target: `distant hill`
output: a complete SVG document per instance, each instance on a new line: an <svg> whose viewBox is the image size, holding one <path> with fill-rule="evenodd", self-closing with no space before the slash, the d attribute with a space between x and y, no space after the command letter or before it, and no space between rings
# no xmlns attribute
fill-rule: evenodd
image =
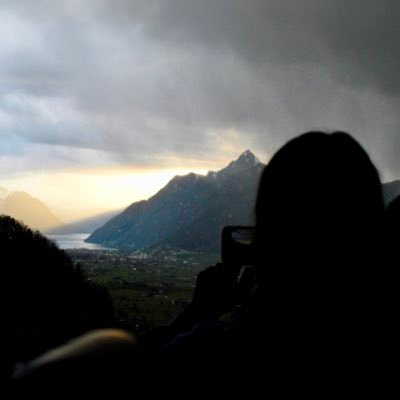
<svg viewBox="0 0 400 400"><path fill-rule="evenodd" d="M103 213L86 218L70 223L62 225L52 229L50 229L45 233L58 235L65 234L82 233L89 234L93 232L97 229L102 226L108 221L113 218L121 212L121 210L117 211L112 211Z"/></svg>
<svg viewBox="0 0 400 400"><path fill-rule="evenodd" d="M385 203L388 204L398 196L400 195L400 180L397 180L390 182L382 184Z"/></svg>
<svg viewBox="0 0 400 400"><path fill-rule="evenodd" d="M240 157L218 172L210 172L205 176L192 173L184 176L177 176L155 195L148 200L134 203L123 212L95 231L86 241L111 247L128 248L134 250L138 250L160 245L166 245L190 250L219 251L221 230L226 225L241 224L246 225L254 223L253 210L259 179L263 165L250 151L246 151Z"/></svg>
<svg viewBox="0 0 400 400"><path fill-rule="evenodd" d="M63 222L53 214L43 202L33 197L27 193L18 191L10 192L3 188L0 188L0 214L8 215L19 221L21 221L33 229L37 229L41 231L46 231L55 227L63 226Z"/></svg>
<svg viewBox="0 0 400 400"><path fill-rule="evenodd" d="M0 214L8 215L27 225L32 229L37 229L48 234L56 234L91 233L121 212L121 210L107 212L81 219L72 223L65 224L56 216L51 211L42 201L25 192L19 191L10 191L0 186Z"/></svg>

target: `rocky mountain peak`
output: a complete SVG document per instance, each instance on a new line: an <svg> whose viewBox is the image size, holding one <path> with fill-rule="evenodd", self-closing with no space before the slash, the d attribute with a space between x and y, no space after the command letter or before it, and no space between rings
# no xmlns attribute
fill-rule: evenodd
<svg viewBox="0 0 400 400"><path fill-rule="evenodd" d="M238 159L229 163L229 165L216 173L217 177L231 176L235 174L251 168L261 163L259 159L249 150L247 150L241 154ZM213 172L210 172L209 175L213 175Z"/></svg>

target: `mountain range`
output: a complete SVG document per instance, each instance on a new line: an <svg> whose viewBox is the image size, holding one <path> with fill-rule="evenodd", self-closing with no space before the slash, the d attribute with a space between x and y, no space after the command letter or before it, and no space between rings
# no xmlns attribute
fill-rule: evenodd
<svg viewBox="0 0 400 400"><path fill-rule="evenodd" d="M400 180L395 180L395 181L384 183L382 186L384 199L386 204L388 204L398 196L400 195Z"/></svg>
<svg viewBox="0 0 400 400"><path fill-rule="evenodd" d="M90 234L98 228L102 226L108 221L120 213L121 213L121 209L117 211L112 211L106 212L96 215L81 219L74 222L64 224L47 230L46 233L53 235L65 235L77 233Z"/></svg>
<svg viewBox="0 0 400 400"><path fill-rule="evenodd" d="M232 161L228 166L217 172L210 171L206 176L192 173L184 176L176 176L167 185L151 198L145 201L135 202L124 211L109 221L90 235L87 241L93 243L101 244L108 247L125 248L132 250L140 250L160 246L168 246L181 249L201 251L218 251L220 247L220 237L222 228L227 225L250 225L254 223L253 211L260 175L264 166L252 152L248 150L241 155L236 161ZM400 180L383 184L384 199L387 204L400 194Z"/></svg>
<svg viewBox="0 0 400 400"><path fill-rule="evenodd" d="M237 159L218 172L211 171L206 175L190 174L173 178L164 188L147 200L135 202L122 212L115 211L94 216L66 225L41 201L24 192L8 190L0 186L0 214L9 215L35 229L52 234L92 233L86 241L112 247L139 250L157 246L169 246L183 249L205 251L219 251L221 229L226 225L250 225L254 223L253 210L260 174L264 166L251 151L246 151ZM384 199L387 204L400 194L400 180L397 180L383 184Z"/></svg>
<svg viewBox="0 0 400 400"><path fill-rule="evenodd" d="M205 175L190 174L173 178L165 187L148 200L134 203L123 212L95 231L86 241L101 244L108 247L127 248L133 250L140 250L155 246L169 246L183 249L201 251L218 251L220 244L221 229L226 225L249 225L254 223L253 208L259 180L263 165L251 151L245 151L236 161L232 161L228 166L217 172L212 171Z"/></svg>

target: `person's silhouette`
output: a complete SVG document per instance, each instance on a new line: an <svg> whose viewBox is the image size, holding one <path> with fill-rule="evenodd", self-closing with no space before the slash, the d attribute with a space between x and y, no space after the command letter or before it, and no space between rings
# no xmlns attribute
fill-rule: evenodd
<svg viewBox="0 0 400 400"><path fill-rule="evenodd" d="M275 327L268 332L281 346L280 351L298 353L307 352L308 357L321 357L332 362L339 357L351 358L353 353L360 357L363 348L371 339L377 317L376 310L381 292L380 267L379 263L381 247L379 238L383 215L383 204L381 184L378 173L367 154L357 142L347 134L338 131L330 135L319 132L309 132L291 141L278 151L266 167L261 178L256 207L257 225L255 243L258 275L262 292L266 297L266 305Z"/></svg>

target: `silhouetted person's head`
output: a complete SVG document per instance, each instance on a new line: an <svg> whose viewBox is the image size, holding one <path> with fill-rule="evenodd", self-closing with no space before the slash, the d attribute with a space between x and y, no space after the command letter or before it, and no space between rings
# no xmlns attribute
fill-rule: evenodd
<svg viewBox="0 0 400 400"><path fill-rule="evenodd" d="M290 141L276 153L265 168L261 177L256 205L256 223L257 227L256 244L261 263L277 262L281 263L290 262L302 263L306 262L312 265L320 264L322 268L327 261L337 261L347 253L359 253L360 249L368 252L368 243L376 231L378 223L383 213L383 204L380 178L368 155L359 144L348 134L341 132L330 134L319 132L308 132Z"/></svg>

